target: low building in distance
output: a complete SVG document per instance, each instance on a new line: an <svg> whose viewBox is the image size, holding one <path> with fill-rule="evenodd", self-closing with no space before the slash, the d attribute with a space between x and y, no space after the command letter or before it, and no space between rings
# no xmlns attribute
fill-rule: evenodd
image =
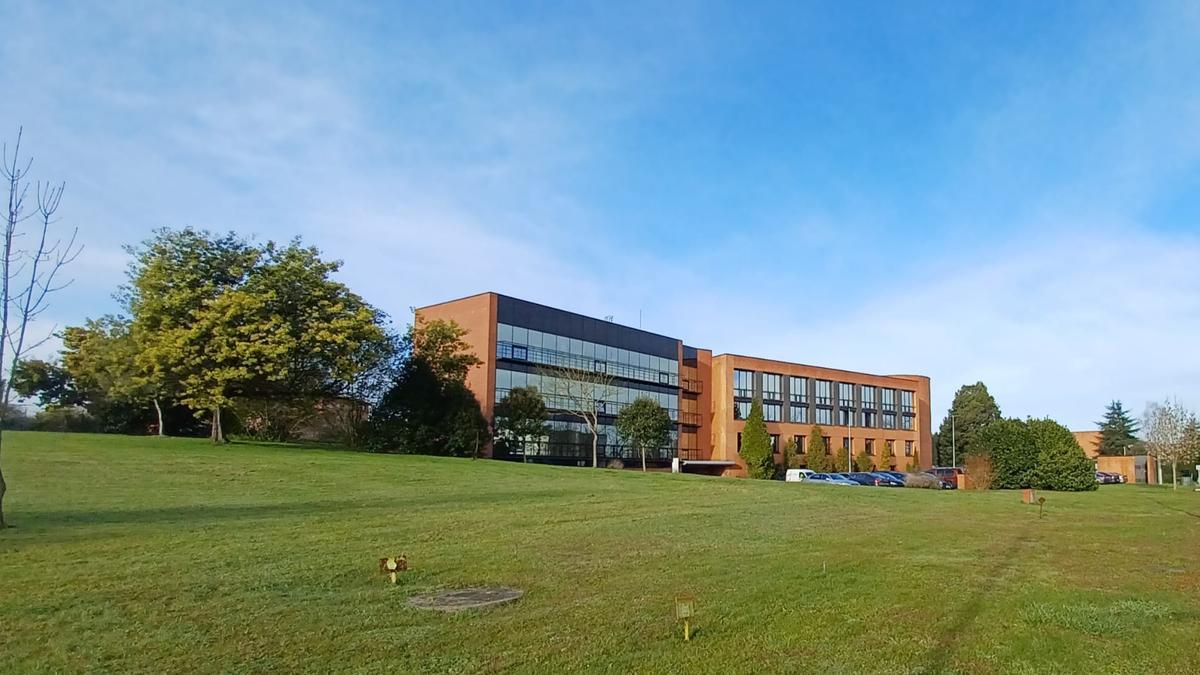
<svg viewBox="0 0 1200 675"><path fill-rule="evenodd" d="M677 458L687 471L744 476L739 450L744 419L754 398L760 398L767 427L777 454L792 439L805 454L811 427L820 425L830 452L858 454L865 448L879 467L907 468L931 466L930 378L918 375L879 375L729 354L713 355L711 350L691 346L678 339L494 293L489 292L416 309L417 320L452 320L469 331L465 338L483 363L472 370L466 383L478 398L486 418L493 421L496 404L515 387L534 386L542 393L551 414L549 437L525 442L507 438L487 449L489 457L581 466L591 465L592 437L583 421L561 412L568 405L553 394L560 389L550 368L605 373L613 379L609 397L596 407L600 415L600 465L635 459L635 451L623 445L615 430L615 418L622 408L643 395L659 401L675 423L669 445L650 454L650 464L667 468Z"/></svg>

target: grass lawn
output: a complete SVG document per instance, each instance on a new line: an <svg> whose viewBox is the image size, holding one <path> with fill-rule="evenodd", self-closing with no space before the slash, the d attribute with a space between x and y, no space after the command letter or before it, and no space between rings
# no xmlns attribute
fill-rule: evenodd
<svg viewBox="0 0 1200 675"><path fill-rule="evenodd" d="M978 493L822 486L549 467L487 461L375 455L282 446L112 436L5 433L3 460L10 487L7 511L16 528L0 533L0 672L339 671L386 672L884 672L1175 673L1200 671L1200 493L1136 486L1106 486L1091 494L1048 494L1044 519L1011 492ZM487 611L445 615L409 609L405 598L415 591L478 584L514 585L527 591L519 602ZM697 597L697 634L685 645L673 616L673 596L686 591ZM378 574L377 558L403 551L415 569L392 588Z"/></svg>

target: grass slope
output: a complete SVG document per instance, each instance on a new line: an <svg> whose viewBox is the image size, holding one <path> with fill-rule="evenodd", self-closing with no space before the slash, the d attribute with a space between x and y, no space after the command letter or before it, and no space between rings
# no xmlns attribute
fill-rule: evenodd
<svg viewBox="0 0 1200 675"><path fill-rule="evenodd" d="M7 511L18 528L0 533L0 672L167 671L593 672L1195 672L1200 613L1200 495L1134 486L1107 486L1094 494L1049 494L1044 520L1015 493L963 493L814 486L420 457L384 456L255 444L213 447L205 441L6 432L4 455L11 488ZM489 611L446 616L406 608L405 597L416 590L479 584L512 584L527 590L521 602ZM697 638L684 645L671 613L678 591L697 597ZM397 588L381 581L376 558L406 552L415 568Z"/></svg>

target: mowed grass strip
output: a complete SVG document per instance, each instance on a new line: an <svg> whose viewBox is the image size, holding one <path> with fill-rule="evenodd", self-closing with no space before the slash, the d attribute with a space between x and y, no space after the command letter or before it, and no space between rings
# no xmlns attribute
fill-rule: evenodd
<svg viewBox="0 0 1200 675"><path fill-rule="evenodd" d="M6 511L17 528L0 533L0 672L745 672L1194 672L1200 617L1200 494L1136 486L1106 486L1094 494L1048 494L1044 519L1011 492L973 493L803 485L438 458L376 455L282 445L237 443L217 448L202 440L6 432L3 458L11 487ZM519 602L490 610L446 615L410 609L405 598L416 592L482 584L511 585L526 591ZM685 645L673 616L673 596L686 592L696 596L695 640ZM393 588L377 572L378 557L406 553L413 569Z"/></svg>

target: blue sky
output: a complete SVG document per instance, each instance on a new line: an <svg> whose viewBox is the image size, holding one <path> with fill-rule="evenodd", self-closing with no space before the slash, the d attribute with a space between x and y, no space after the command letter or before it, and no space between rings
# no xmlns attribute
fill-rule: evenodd
<svg viewBox="0 0 1200 675"><path fill-rule="evenodd" d="M930 374L938 420L958 385L983 379L1008 415L1054 416L1075 428L1087 428L1114 396L1139 413L1147 400L1173 396L1200 406L1200 8L1195 3L905 3L782 3L749 9L746 3L518 3L276 6L268 3L57 3L2 0L0 23L14 27L0 44L0 138L24 124L37 176L68 181L62 224L78 226L88 249L73 268L77 283L56 297L43 327L68 325L117 308L110 294L123 278L123 244L142 240L154 227L191 225L281 240L297 235L345 262L341 278L403 324L409 308L489 289L635 325L715 349L873 372Z"/></svg>

